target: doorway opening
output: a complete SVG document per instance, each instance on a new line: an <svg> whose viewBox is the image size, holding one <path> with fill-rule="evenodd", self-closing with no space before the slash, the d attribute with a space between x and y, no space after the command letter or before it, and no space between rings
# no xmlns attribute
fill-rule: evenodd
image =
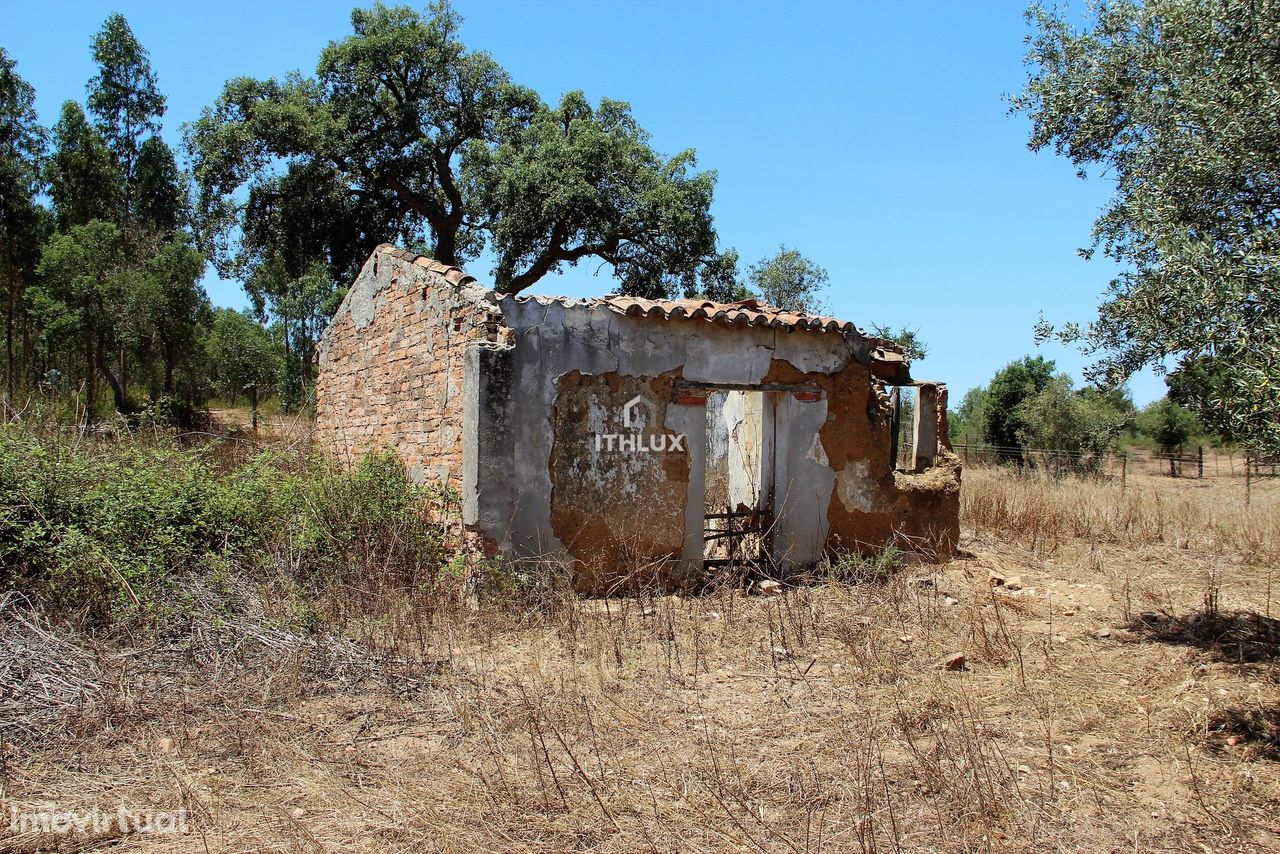
<svg viewBox="0 0 1280 854"><path fill-rule="evenodd" d="M707 450L706 486L704 504L703 560L706 568L763 572L769 567L770 535L773 522L775 457L775 400L772 392L749 389L715 389L709 391L706 410Z"/></svg>

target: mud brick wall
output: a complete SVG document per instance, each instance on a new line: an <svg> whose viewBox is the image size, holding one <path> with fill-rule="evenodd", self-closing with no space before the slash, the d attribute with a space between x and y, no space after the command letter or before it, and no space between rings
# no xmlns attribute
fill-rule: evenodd
<svg viewBox="0 0 1280 854"><path fill-rule="evenodd" d="M464 350L477 342L496 342L511 333L501 326L501 315L485 297L486 292L460 270L386 246L379 248L366 263L320 343L315 434L317 443L342 463L351 466L370 450L391 449L400 455L413 478L421 482L445 481L460 491L462 484Z"/></svg>

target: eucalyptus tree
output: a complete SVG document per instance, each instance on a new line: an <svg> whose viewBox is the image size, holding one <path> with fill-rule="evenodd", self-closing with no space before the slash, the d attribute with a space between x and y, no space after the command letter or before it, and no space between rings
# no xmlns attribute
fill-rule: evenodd
<svg viewBox="0 0 1280 854"><path fill-rule="evenodd" d="M159 91L157 77L150 64L148 53L137 39L123 15L115 12L106 19L92 41L92 54L99 72L89 81L87 107L116 159L122 178L121 208L116 218L118 223L131 225L137 217L135 206L139 198L138 171L145 142L160 133L160 122L166 110L166 99Z"/></svg>
<svg viewBox="0 0 1280 854"><path fill-rule="evenodd" d="M153 399L168 397L176 412L189 412L200 396L197 382L175 383L177 372L191 378L201 354L199 325L208 320L208 299L200 283L205 264L189 230L191 220L187 184L172 151L159 135L166 104L147 54L122 15L109 16L93 39L92 54L98 70L87 86L89 115L74 100L65 103L53 132L53 149L42 170L59 233L43 247L42 280L32 297L33 314L44 324L31 344L43 359L65 365L74 379L82 368L92 404L100 377L108 381L118 410L132 409L131 391L146 390Z"/></svg>
<svg viewBox="0 0 1280 854"><path fill-rule="evenodd" d="M121 177L115 160L103 136L88 120L81 106L76 101L66 101L62 106L59 118L53 129L53 150L45 163L44 175L58 228L64 232L94 220L114 220L120 193Z"/></svg>
<svg viewBox="0 0 1280 854"><path fill-rule="evenodd" d="M82 362L89 414L93 413L97 400L98 376L102 376L110 385L116 409L122 411L127 408L127 387L108 357L118 351L125 323L130 317L130 294L134 291L133 272L126 260L122 232L112 223L95 219L52 236L44 248L38 269L40 284L32 291L32 309L41 330L42 346L51 354L78 355Z"/></svg>
<svg viewBox="0 0 1280 854"><path fill-rule="evenodd" d="M4 281L5 301L5 402L13 401L18 379L15 339L25 288L32 277L37 256L35 248L41 243L46 226L46 212L35 200L42 187L40 168L46 145L45 131L38 122L34 105L35 89L16 72L16 62L0 47L0 276Z"/></svg>

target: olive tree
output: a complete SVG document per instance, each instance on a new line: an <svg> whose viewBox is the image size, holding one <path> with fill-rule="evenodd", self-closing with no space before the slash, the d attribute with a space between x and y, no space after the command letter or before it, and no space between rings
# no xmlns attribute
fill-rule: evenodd
<svg viewBox="0 0 1280 854"><path fill-rule="evenodd" d="M1143 367L1203 370L1217 378L1188 403L1208 428L1261 450L1280 450L1280 160L1275 105L1280 95L1280 53L1273 48L1280 25L1280 2L1269 0L1120 0L1095 7L1081 27L1074 26L1063 13L1034 5L1027 13L1031 28L1027 85L1011 104L1031 119L1030 148L1054 150L1077 166L1082 176L1093 169L1115 180L1115 193L1094 227L1091 253L1100 249L1122 266L1103 298L1096 320L1083 327L1070 323L1057 330L1043 322L1038 332L1078 342L1098 358L1089 377L1102 383L1116 383Z"/></svg>

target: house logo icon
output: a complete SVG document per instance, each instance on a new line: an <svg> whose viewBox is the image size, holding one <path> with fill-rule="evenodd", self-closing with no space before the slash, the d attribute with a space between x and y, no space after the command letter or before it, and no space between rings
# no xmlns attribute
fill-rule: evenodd
<svg viewBox="0 0 1280 854"><path fill-rule="evenodd" d="M658 408L652 399L642 394L628 401L621 409L624 428L633 432L621 433L595 433L594 440L596 452L607 451L618 451L628 453L673 452L684 452L685 435L655 432L658 426Z"/></svg>
<svg viewBox="0 0 1280 854"><path fill-rule="evenodd" d="M628 428L640 429L645 426L645 422L656 423L657 407L650 399L643 395L638 395L625 403L622 410L623 425ZM641 415L647 409L647 417Z"/></svg>

